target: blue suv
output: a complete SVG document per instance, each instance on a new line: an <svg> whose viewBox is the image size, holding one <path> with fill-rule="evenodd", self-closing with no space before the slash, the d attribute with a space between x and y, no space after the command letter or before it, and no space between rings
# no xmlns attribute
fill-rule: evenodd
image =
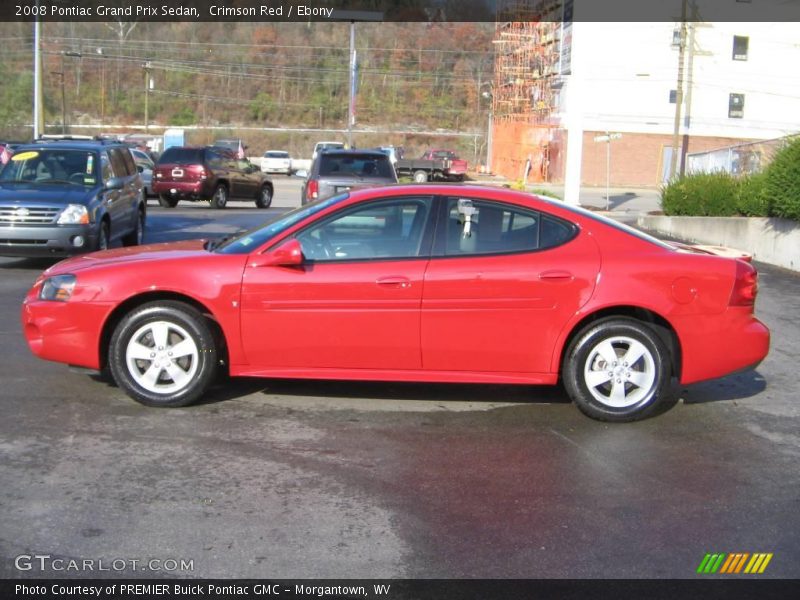
<svg viewBox="0 0 800 600"><path fill-rule="evenodd" d="M0 172L0 255L26 257L65 256L108 248L116 240L127 246L141 244L146 220L146 201L142 182L129 148L121 143L98 140L75 140L66 139L44 140L16 147L14 154Z"/></svg>

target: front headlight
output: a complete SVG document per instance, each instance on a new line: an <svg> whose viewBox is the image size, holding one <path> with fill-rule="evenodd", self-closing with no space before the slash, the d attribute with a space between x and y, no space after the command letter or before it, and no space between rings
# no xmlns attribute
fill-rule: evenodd
<svg viewBox="0 0 800 600"><path fill-rule="evenodd" d="M88 210L85 205L69 204L61 213L57 221L58 224L87 224L90 222Z"/></svg>
<svg viewBox="0 0 800 600"><path fill-rule="evenodd" d="M50 277L44 280L40 289L39 296L40 300L59 301L68 301L72 295L76 282L76 276L71 274L66 274Z"/></svg>

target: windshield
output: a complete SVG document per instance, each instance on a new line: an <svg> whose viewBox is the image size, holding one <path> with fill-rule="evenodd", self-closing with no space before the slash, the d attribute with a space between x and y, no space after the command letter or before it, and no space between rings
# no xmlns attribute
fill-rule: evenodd
<svg viewBox="0 0 800 600"><path fill-rule="evenodd" d="M264 156L267 158L269 158L284 159L289 158L289 154L287 152L273 151L267 151Z"/></svg>
<svg viewBox="0 0 800 600"><path fill-rule="evenodd" d="M307 204L284 214L276 220L256 228L243 232L213 248L214 251L224 254L245 254L253 251L273 238L306 218L319 212L347 198L349 194L345 193Z"/></svg>
<svg viewBox="0 0 800 600"><path fill-rule="evenodd" d="M22 150L11 157L0 173L0 182L68 183L85 186L93 186L97 182L95 153L91 151L81 150L69 150L61 148L48 148L28 150Z"/></svg>

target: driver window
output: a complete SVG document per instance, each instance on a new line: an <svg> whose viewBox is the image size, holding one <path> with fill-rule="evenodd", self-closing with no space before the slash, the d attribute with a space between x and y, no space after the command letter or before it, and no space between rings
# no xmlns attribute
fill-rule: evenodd
<svg viewBox="0 0 800 600"><path fill-rule="evenodd" d="M425 227L430 210L430 200L426 198L403 198L387 201L373 202L338 215L299 234L297 238L301 244L305 259L313 261L330 261L406 258L419 256Z"/></svg>

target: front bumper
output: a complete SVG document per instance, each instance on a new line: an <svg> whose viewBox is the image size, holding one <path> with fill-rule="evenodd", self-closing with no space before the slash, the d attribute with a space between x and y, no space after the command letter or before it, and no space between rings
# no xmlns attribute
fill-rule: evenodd
<svg viewBox="0 0 800 600"><path fill-rule="evenodd" d="M110 303L42 301L38 299L38 286L30 291L22 306L21 317L24 335L33 354L40 358L96 370L101 369L100 344L102 328L113 308Z"/></svg>
<svg viewBox="0 0 800 600"><path fill-rule="evenodd" d="M0 256L26 257L69 256L94 250L97 239L97 224L82 224L80 225L14 226L9 226L0 227ZM84 243L76 246L76 241L80 237Z"/></svg>

